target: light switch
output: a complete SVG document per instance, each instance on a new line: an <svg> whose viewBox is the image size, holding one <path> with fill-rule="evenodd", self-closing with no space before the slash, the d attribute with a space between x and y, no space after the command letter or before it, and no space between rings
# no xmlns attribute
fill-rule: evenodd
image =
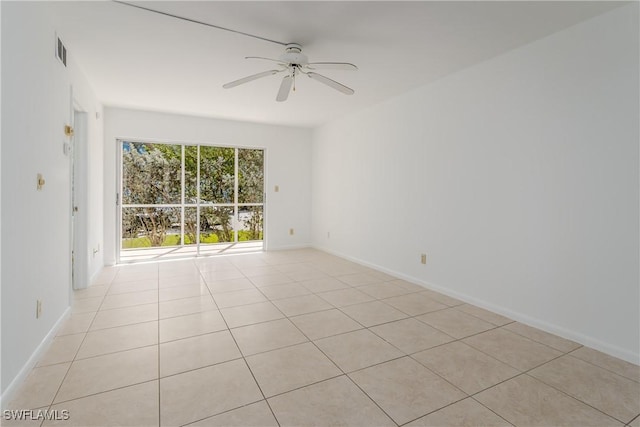
<svg viewBox="0 0 640 427"><path fill-rule="evenodd" d="M275 185L274 190L274 192L279 192L279 186L277 185Z"/></svg>

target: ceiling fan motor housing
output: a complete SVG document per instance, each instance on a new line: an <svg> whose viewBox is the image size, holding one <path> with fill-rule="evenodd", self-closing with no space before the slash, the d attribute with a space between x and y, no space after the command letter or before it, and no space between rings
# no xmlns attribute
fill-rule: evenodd
<svg viewBox="0 0 640 427"><path fill-rule="evenodd" d="M283 62L294 65L304 65L308 63L308 57L302 53L302 47L298 44L294 43L286 44L286 52L278 58Z"/></svg>

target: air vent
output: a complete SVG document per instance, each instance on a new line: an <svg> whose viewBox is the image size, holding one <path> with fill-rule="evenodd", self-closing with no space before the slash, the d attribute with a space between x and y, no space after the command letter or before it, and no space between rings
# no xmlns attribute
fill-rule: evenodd
<svg viewBox="0 0 640 427"><path fill-rule="evenodd" d="M59 37L56 37L57 40L56 45L56 56L59 61L66 67L67 65L67 50L62 41Z"/></svg>

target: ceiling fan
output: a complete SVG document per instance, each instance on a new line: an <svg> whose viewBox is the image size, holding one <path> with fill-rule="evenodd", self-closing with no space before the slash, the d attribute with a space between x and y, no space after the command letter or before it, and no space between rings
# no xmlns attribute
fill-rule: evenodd
<svg viewBox="0 0 640 427"><path fill-rule="evenodd" d="M358 69L354 64L341 62L308 62L308 57L302 53L302 46L295 43L285 43L275 40L201 21L146 7L139 4L130 3L122 0L110 0L114 3L143 10L168 17L182 20L188 22L238 34L245 36L280 45L285 47L285 52L277 59L258 57L245 57L245 59L255 59L271 61L277 64L278 68L265 71L236 80L223 85L223 88L228 89L264 77L285 72L286 74L283 78L276 99L279 103L288 99L291 89L295 90L295 77L302 74L307 76L345 94L350 95L354 94L354 90L336 81L315 72L315 70L322 69L356 70Z"/></svg>
<svg viewBox="0 0 640 427"><path fill-rule="evenodd" d="M278 64L278 68L261 72L224 84L223 88L228 89L261 78L281 73L286 73L281 82L279 90L276 97L276 101L281 102L286 101L292 88L295 90L295 77L301 74L320 82L338 91L347 95L354 95L354 90L342 84L323 75L316 73L315 70L322 69L357 70L358 68L354 64L341 62L309 62L307 56L302 53L302 46L294 43L290 43L285 46L285 53L281 55L278 59L274 59L261 57L245 57L245 59L254 59L270 61Z"/></svg>

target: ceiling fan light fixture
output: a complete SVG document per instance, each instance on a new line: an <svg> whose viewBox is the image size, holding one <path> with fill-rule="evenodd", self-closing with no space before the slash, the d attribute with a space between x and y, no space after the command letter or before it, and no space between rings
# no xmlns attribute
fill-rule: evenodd
<svg viewBox="0 0 640 427"><path fill-rule="evenodd" d="M304 65L308 64L308 57L302 53L302 47L297 44L293 43L287 45L286 48L285 53L280 56L279 59L281 62L292 65Z"/></svg>

